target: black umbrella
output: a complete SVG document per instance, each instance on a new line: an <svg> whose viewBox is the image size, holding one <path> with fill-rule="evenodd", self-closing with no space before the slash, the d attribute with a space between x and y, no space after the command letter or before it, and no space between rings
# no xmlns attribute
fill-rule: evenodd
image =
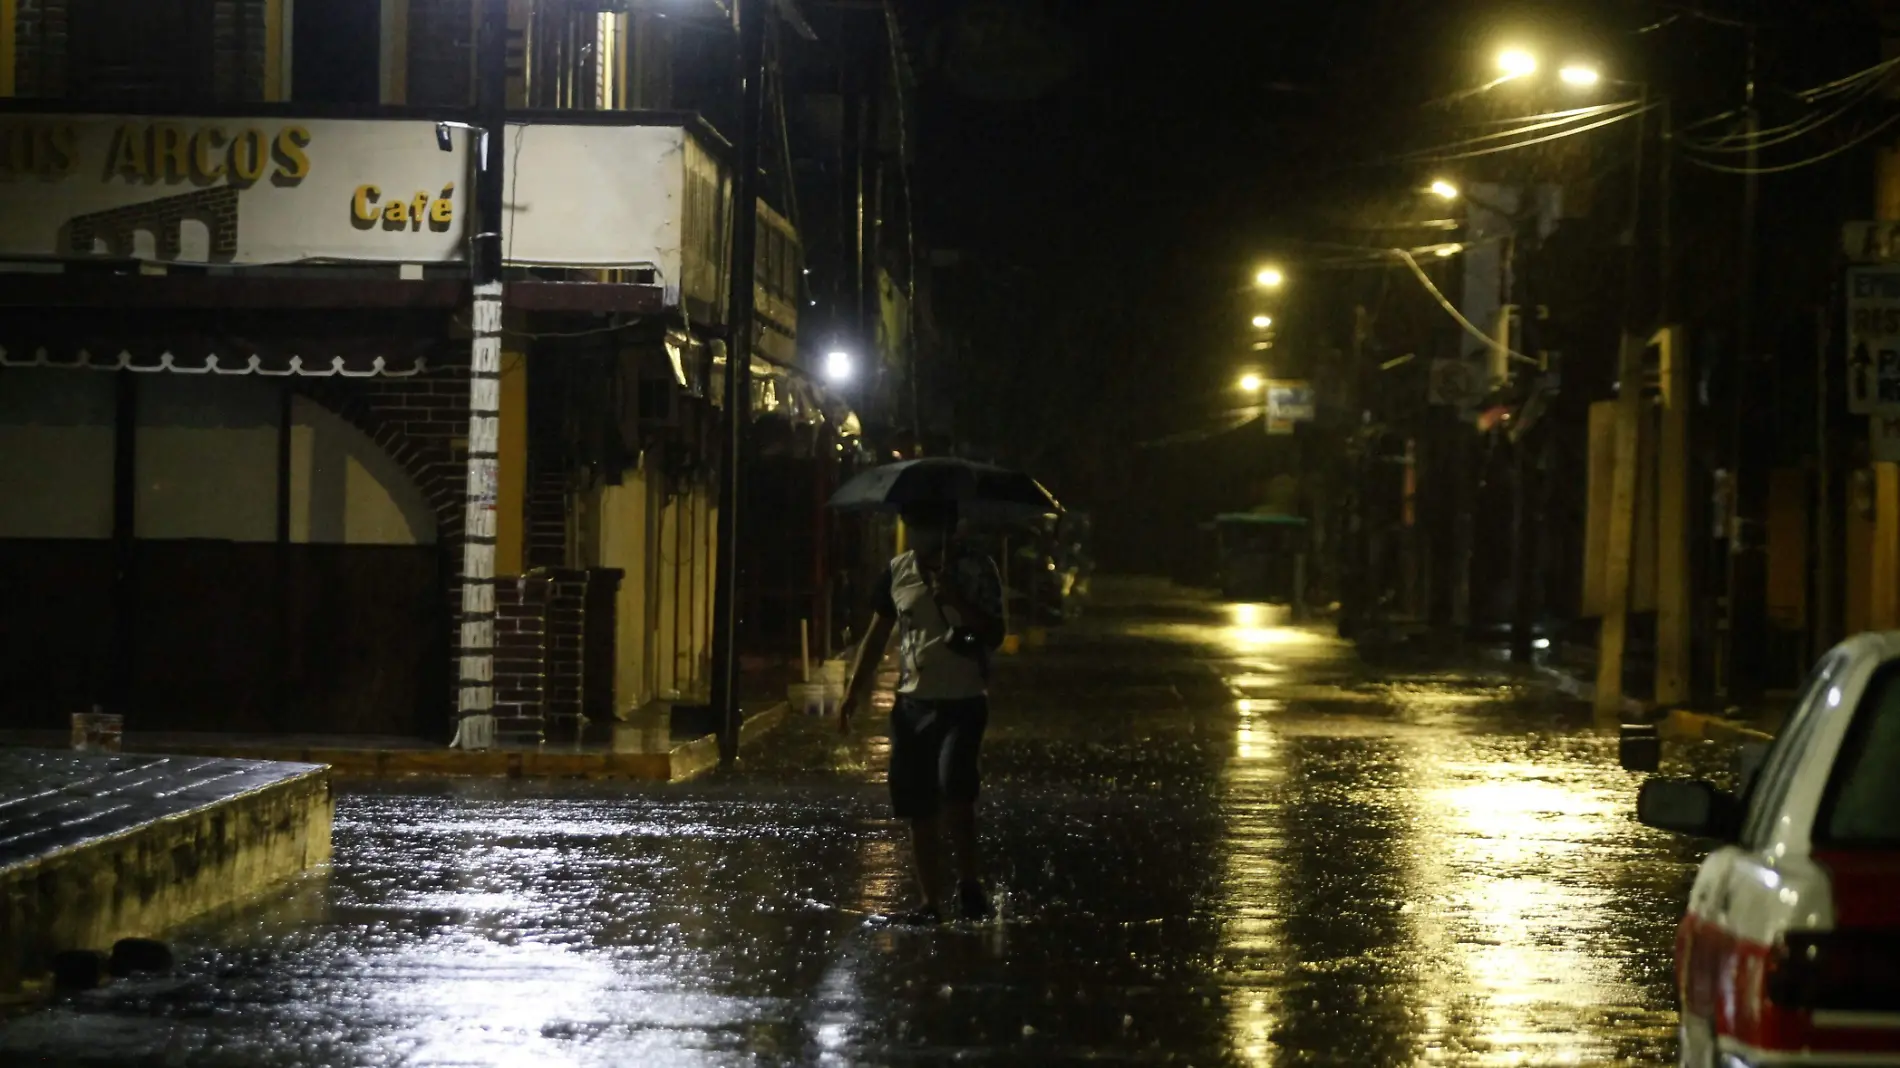
<svg viewBox="0 0 1900 1068"><path fill-rule="evenodd" d="M1015 520L1058 514L1063 510L1053 496L1033 478L1021 472L955 458L937 457L887 464L858 474L835 493L829 504L842 510L899 510L910 503L955 502L961 515L973 519Z"/></svg>

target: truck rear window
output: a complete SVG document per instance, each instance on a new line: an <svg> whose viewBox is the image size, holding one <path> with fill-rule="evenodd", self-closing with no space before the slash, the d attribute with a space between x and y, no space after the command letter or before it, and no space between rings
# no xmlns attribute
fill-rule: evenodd
<svg viewBox="0 0 1900 1068"><path fill-rule="evenodd" d="M1816 839L1834 847L1889 848L1900 846L1900 665L1891 664L1881 669L1871 682L1838 753L1817 824Z"/></svg>

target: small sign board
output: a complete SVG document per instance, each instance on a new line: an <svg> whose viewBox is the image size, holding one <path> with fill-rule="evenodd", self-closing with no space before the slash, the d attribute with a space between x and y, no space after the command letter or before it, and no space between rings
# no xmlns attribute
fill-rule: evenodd
<svg viewBox="0 0 1900 1068"><path fill-rule="evenodd" d="M1849 272L1847 301L1848 319L1846 341L1848 411L1857 414L1900 414L1900 266L1852 268Z"/></svg>
<svg viewBox="0 0 1900 1068"><path fill-rule="evenodd" d="M1290 422L1313 421L1316 416L1316 407L1312 387L1308 382L1300 380L1271 380L1266 384L1269 419Z"/></svg>

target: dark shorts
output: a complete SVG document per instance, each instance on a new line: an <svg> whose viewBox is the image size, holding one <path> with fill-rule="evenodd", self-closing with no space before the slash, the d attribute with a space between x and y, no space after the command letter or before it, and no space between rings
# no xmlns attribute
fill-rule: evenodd
<svg viewBox="0 0 1900 1068"><path fill-rule="evenodd" d="M979 750L987 723L988 707L987 697L950 700L920 700L900 695L892 711L889 785L895 816L906 819L928 819L937 815L943 802L967 803L976 801L979 790Z"/></svg>

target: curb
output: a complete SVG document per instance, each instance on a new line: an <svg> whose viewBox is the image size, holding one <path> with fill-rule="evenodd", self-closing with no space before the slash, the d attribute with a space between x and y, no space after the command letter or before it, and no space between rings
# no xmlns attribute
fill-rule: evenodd
<svg viewBox="0 0 1900 1068"><path fill-rule="evenodd" d="M1659 724L1659 733L1666 739L1682 741L1705 740L1743 744L1772 742L1774 736L1765 732L1738 724L1724 717L1681 710L1672 710Z"/></svg>
<svg viewBox="0 0 1900 1068"><path fill-rule="evenodd" d="M1659 719L1655 717L1656 708L1646 702L1626 697L1622 705L1622 712L1634 722L1656 722L1661 738L1674 741L1691 741L1704 740L1743 744L1773 742L1773 734L1740 724L1724 716L1678 709L1670 710ZM1557 690L1580 700L1594 703L1595 686L1559 669L1543 666L1537 670L1549 679Z"/></svg>
<svg viewBox="0 0 1900 1068"><path fill-rule="evenodd" d="M1540 666L1535 670L1553 683L1554 688L1566 695L1594 705L1596 691L1593 684L1580 679L1560 669L1547 666ZM1651 706L1634 698L1624 697L1621 708L1623 713L1638 720L1648 720Z"/></svg>
<svg viewBox="0 0 1900 1068"><path fill-rule="evenodd" d="M657 753L582 752L539 749L465 751L454 749L379 749L259 744L166 746L165 752L230 758L270 760L326 765L336 779L476 778L621 780L680 783L711 770L719 764L718 737L710 734ZM741 746L757 740L782 724L790 706L782 701L745 720L741 732Z"/></svg>

